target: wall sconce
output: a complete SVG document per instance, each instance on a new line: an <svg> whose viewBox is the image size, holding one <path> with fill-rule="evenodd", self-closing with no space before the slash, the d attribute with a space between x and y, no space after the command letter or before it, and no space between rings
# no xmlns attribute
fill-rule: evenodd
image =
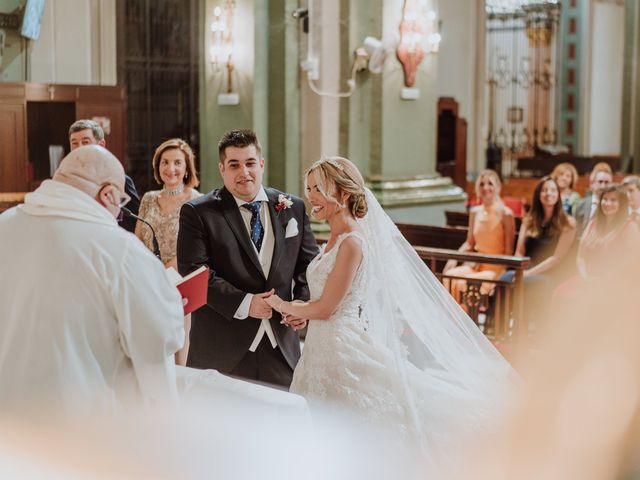
<svg viewBox="0 0 640 480"><path fill-rule="evenodd" d="M214 73L218 73L223 67L226 71L227 75L227 85L226 92L218 95L218 104L223 105L235 105L239 104L239 94L233 92L233 82L232 84L234 66L233 59L233 49L234 45L233 34L235 0L225 0L223 4L214 8L214 18L210 26L212 37L211 47L209 48L210 60L212 62Z"/></svg>
<svg viewBox="0 0 640 480"><path fill-rule="evenodd" d="M402 98L409 99L415 99L419 97L419 90L410 88L415 85L415 76L418 67L427 54L438 52L441 39L439 31L439 24L436 13L431 6L431 0L405 0L402 19L399 27L401 36L399 44L396 50L396 54L403 67L404 75L404 83L407 89L403 89Z"/></svg>

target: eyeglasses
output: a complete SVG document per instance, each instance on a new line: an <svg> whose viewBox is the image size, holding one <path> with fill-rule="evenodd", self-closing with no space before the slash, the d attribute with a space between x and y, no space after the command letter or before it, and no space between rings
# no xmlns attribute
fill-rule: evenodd
<svg viewBox="0 0 640 480"><path fill-rule="evenodd" d="M119 187L112 183L106 183L101 186L101 189L107 186L111 186L114 187L118 194L118 207L121 208L125 206L131 199L129 195L124 192L120 191Z"/></svg>

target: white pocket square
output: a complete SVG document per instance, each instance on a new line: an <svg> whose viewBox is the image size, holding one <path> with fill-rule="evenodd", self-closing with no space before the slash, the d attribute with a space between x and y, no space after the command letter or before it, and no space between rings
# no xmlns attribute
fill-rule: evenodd
<svg viewBox="0 0 640 480"><path fill-rule="evenodd" d="M298 224L295 218L291 218L287 224L285 234L285 238L289 238L298 235Z"/></svg>

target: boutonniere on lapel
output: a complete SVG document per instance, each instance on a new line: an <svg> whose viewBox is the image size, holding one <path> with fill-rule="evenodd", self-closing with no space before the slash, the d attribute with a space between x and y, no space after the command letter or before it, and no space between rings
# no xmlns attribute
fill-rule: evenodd
<svg viewBox="0 0 640 480"><path fill-rule="evenodd" d="M274 208L277 214L278 214L282 211L288 209L293 205L293 201L292 201L290 196L283 194L279 194L278 197L278 201Z"/></svg>

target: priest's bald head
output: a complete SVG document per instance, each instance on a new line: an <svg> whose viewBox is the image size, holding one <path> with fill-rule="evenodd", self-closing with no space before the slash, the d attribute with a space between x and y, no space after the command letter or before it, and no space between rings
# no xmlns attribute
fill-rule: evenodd
<svg viewBox="0 0 640 480"><path fill-rule="evenodd" d="M130 199L125 192L125 175L123 167L116 157L102 146L96 145L86 145L73 150L63 159L53 177L54 181L64 183L80 190L93 198L116 217L120 214L120 208Z"/></svg>

